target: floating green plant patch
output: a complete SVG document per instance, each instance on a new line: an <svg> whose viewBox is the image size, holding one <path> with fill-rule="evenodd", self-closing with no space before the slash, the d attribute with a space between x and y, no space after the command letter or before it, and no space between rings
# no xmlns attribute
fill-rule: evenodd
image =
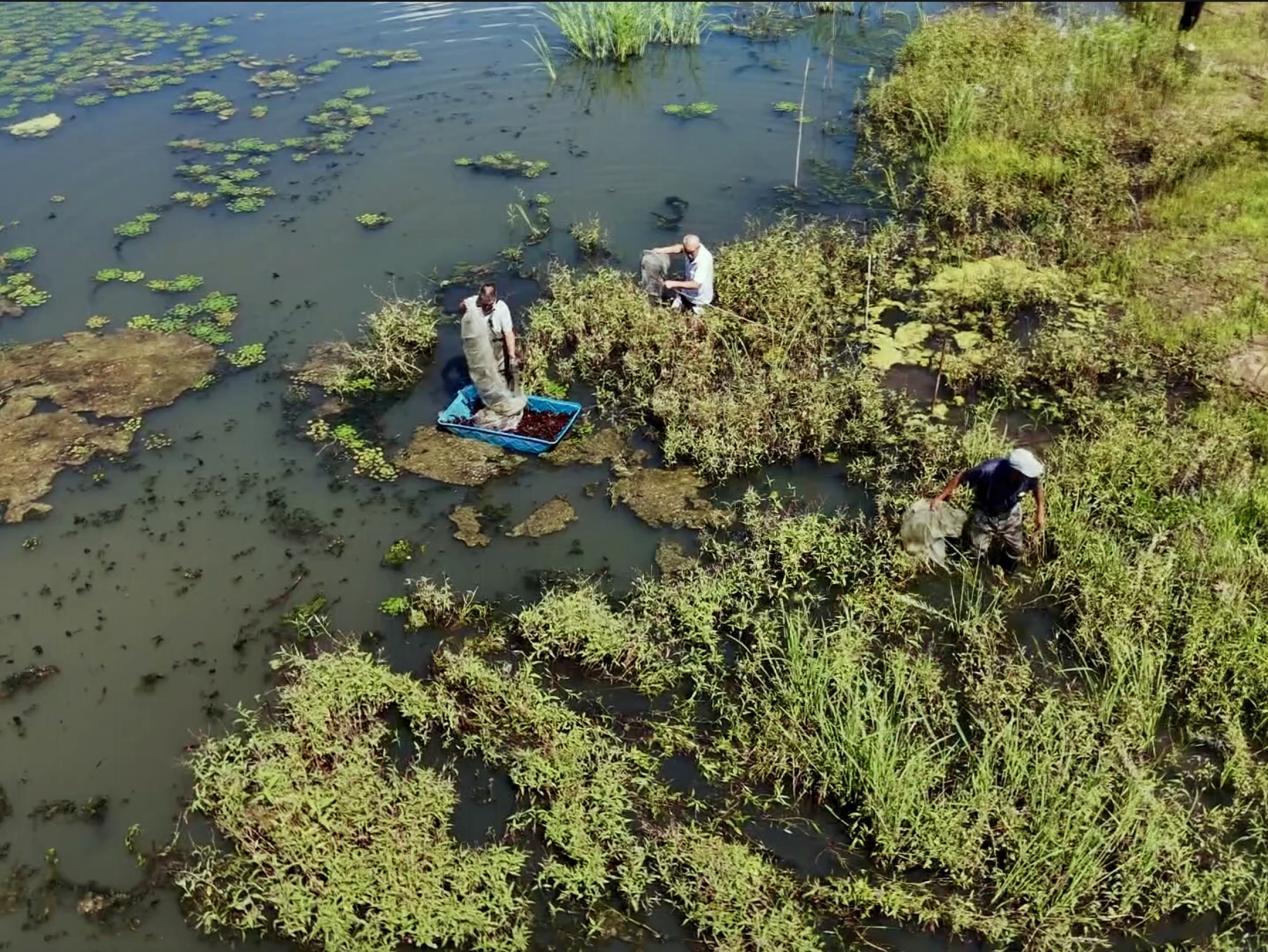
<svg viewBox="0 0 1268 952"><path fill-rule="evenodd" d="M151 225L161 217L158 213L147 212L137 215L132 219L116 226L113 230L116 235L126 238L134 238L150 233Z"/></svg>
<svg viewBox="0 0 1268 952"><path fill-rule="evenodd" d="M0 284L0 314L7 314L11 316L19 316L23 310L39 306L47 302L51 297L51 293L36 286L30 273L20 272L4 276ZM15 307L17 312L13 313Z"/></svg>
<svg viewBox="0 0 1268 952"><path fill-rule="evenodd" d="M108 98L103 93L89 93L75 98L75 104L84 107L89 107L101 104Z"/></svg>
<svg viewBox="0 0 1268 952"><path fill-rule="evenodd" d="M103 315L91 315L85 322L85 326L91 330L99 330L105 328L110 322L110 318Z"/></svg>
<svg viewBox="0 0 1268 952"><path fill-rule="evenodd" d="M213 114L223 121L232 117L236 112L236 108L228 97L210 90L192 90L176 102L172 110L176 112L195 112L207 114Z"/></svg>
<svg viewBox="0 0 1268 952"><path fill-rule="evenodd" d="M301 77L292 71L283 69L263 70L254 73L249 80L260 89L258 96L280 95L297 90L300 86Z"/></svg>
<svg viewBox="0 0 1268 952"><path fill-rule="evenodd" d="M311 422L306 431L308 438L325 445L337 447L344 455L352 460L355 474L380 481L390 481L395 479L398 473L395 467L387 461L383 449L368 440L350 423L341 423L333 426L326 421L318 419Z"/></svg>
<svg viewBox="0 0 1268 952"><path fill-rule="evenodd" d="M321 76L328 74L341 65L341 60L335 59L327 59L305 67L305 73L312 75Z"/></svg>
<svg viewBox="0 0 1268 952"><path fill-rule="evenodd" d="M251 213L259 210L264 207L266 203L263 197L243 195L233 198L226 203L226 207L232 212L237 213Z"/></svg>
<svg viewBox="0 0 1268 952"><path fill-rule="evenodd" d="M145 276L144 272L139 270L125 270L117 268L105 268L96 272L93 279L100 283L116 282L131 283L136 283L144 280Z"/></svg>
<svg viewBox="0 0 1268 952"><path fill-rule="evenodd" d="M413 559L414 551L414 545L407 539L398 539L389 546L382 558L382 564L387 567L400 568Z"/></svg>
<svg viewBox="0 0 1268 952"><path fill-rule="evenodd" d="M779 113L797 113L800 109L798 102L788 101L778 101L771 104L772 108Z"/></svg>
<svg viewBox="0 0 1268 952"><path fill-rule="evenodd" d="M268 105L258 105L252 106L249 112L250 117L254 119L261 119L267 116L269 109Z"/></svg>
<svg viewBox="0 0 1268 952"><path fill-rule="evenodd" d="M196 290L204 284L204 280L201 276L189 274L183 274L171 279L154 279L147 282L147 286L150 290L167 293L182 293Z"/></svg>
<svg viewBox="0 0 1268 952"><path fill-rule="evenodd" d="M374 117L384 114L387 108L382 106L368 107L345 96L325 101L318 112L305 117L305 122L326 129L359 129L371 125Z"/></svg>
<svg viewBox="0 0 1268 952"><path fill-rule="evenodd" d="M48 114L10 125L7 129L11 135L21 138L44 138L60 126L62 122L61 118L55 113Z"/></svg>
<svg viewBox="0 0 1268 952"><path fill-rule="evenodd" d="M215 194L210 192L196 192L183 190L172 194L171 200L179 204L185 204L193 208L201 209L208 207L215 202L216 198Z"/></svg>
<svg viewBox="0 0 1268 952"><path fill-rule="evenodd" d="M421 54L415 49L381 50L372 50L344 47L336 51L340 56L350 59L358 59L373 58L372 67L377 68L389 68L393 65L420 62Z"/></svg>
<svg viewBox="0 0 1268 952"><path fill-rule="evenodd" d="M266 351L263 343L251 343L240 347L226 355L226 359L236 368L249 368L263 363L266 359Z"/></svg>
<svg viewBox="0 0 1268 952"><path fill-rule="evenodd" d="M384 212L367 212L356 216L355 220L366 229L373 230L382 228L394 220Z"/></svg>
<svg viewBox="0 0 1268 952"><path fill-rule="evenodd" d="M18 246L0 255L0 270L4 270L15 264L21 264L29 261L36 256L37 252L36 248L32 246Z"/></svg>
<svg viewBox="0 0 1268 952"><path fill-rule="evenodd" d="M504 151L493 154L484 155L474 160L468 157L459 157L454 160L455 165L470 167L480 170L494 171L509 175L515 175L531 178L537 177L549 167L549 163L542 160L530 160L521 158L518 154L512 151Z"/></svg>
<svg viewBox="0 0 1268 952"><path fill-rule="evenodd" d="M687 104L668 104L663 107L663 112L668 115L684 119L700 118L709 116L716 112L718 108L716 104L704 101L700 101Z"/></svg>

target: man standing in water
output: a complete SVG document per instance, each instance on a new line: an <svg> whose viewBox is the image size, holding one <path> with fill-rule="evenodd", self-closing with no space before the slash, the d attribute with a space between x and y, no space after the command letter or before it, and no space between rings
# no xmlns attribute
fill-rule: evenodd
<svg viewBox="0 0 1268 952"><path fill-rule="evenodd" d="M519 362L509 308L498 298L494 283L484 283L479 293L464 300L461 327L462 344L469 371L483 407L475 416L476 425L504 431L513 430L518 425L526 403L525 397L516 392L513 367Z"/></svg>
<svg viewBox="0 0 1268 952"><path fill-rule="evenodd" d="M1039 480L1045 470L1042 464L1028 449L1016 448L1005 458L990 459L966 471L956 474L933 500L932 505L936 509L963 483L974 490L974 507L965 528L965 536L975 554L980 558L988 556L994 542L1001 542L1012 567L1021 561L1024 545L1021 496L1028 492L1033 493L1036 505L1035 518L1036 533L1042 533L1046 519L1044 491Z"/></svg>
<svg viewBox="0 0 1268 952"><path fill-rule="evenodd" d="M689 234L684 236L680 244L651 249L653 254L683 254L687 256L686 280L663 280L663 287L671 297L672 306L692 312L711 303L714 296L714 267L713 256L696 235Z"/></svg>

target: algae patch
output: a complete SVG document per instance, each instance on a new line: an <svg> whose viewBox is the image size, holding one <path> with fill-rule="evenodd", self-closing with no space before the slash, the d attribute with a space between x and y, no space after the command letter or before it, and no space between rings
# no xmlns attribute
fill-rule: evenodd
<svg viewBox="0 0 1268 952"><path fill-rule="evenodd" d="M690 467L674 469L636 469L617 479L610 488L610 497L613 504L624 503L642 520L653 527L666 527L699 529L725 526L732 521L729 513L712 505L700 492L708 483Z"/></svg>
<svg viewBox="0 0 1268 952"><path fill-rule="evenodd" d="M523 462L522 458L484 442L456 437L433 426L424 426L416 430L409 445L396 457L395 464L403 470L438 481L465 486L476 486L512 471Z"/></svg>
<svg viewBox="0 0 1268 952"><path fill-rule="evenodd" d="M612 427L604 427L584 436L571 436L553 449L542 455L541 459L558 466L585 465L598 465L606 461L618 461L631 451L625 436Z"/></svg>
<svg viewBox="0 0 1268 952"><path fill-rule="evenodd" d="M490 538L483 533L478 511L470 506L459 506L450 515L450 519L455 525L454 537L469 547L483 547L489 544Z"/></svg>
<svg viewBox="0 0 1268 952"><path fill-rule="evenodd" d="M172 403L213 368L217 356L211 346L184 335L128 330L106 335L75 331L60 339L15 346L0 354L0 449L0 502L7 503L3 521L17 523L28 515L46 513L50 507L37 501L51 490L55 476L64 468L82 465L98 453L123 454L129 449L136 428L91 422L79 412L93 413L96 417L135 418L142 412ZM38 400L49 400L58 407L50 412L36 412Z"/></svg>
<svg viewBox="0 0 1268 952"><path fill-rule="evenodd" d="M527 536L531 538L537 538L561 531L577 518L575 511L571 504L558 496L537 509L507 534L512 537Z"/></svg>

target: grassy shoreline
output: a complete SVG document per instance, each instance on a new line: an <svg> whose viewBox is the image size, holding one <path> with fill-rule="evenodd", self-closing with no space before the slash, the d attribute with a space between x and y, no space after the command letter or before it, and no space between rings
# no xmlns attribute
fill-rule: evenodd
<svg viewBox="0 0 1268 952"><path fill-rule="evenodd" d="M845 472L878 488L878 515L869 523L799 510L786 498L747 496L733 528L704 535L698 562L640 583L619 602L592 584L562 585L515 613L463 612L479 637L451 636L421 679L393 673L359 649L337 643L313 659L288 651L277 662L289 679L271 719L247 713L236 731L194 752L195 805L222 837L197 851L178 882L203 929L270 932L333 949L393 948L402 940L509 949L527 948L530 899L583 916L596 936L655 902L670 902L709 947L815 949L860 939L872 917L1027 948L1107 947L1119 935L1147 938L1164 920L1214 918L1201 947L1230 950L1268 942L1268 476L1268 410L1227 376L1226 359L1268 326L1268 115L1261 87L1268 70L1268 7L1209 3L1188 50L1176 46L1172 5L1145 18L1059 28L1024 9L989 17L963 9L925 22L863 106L864 171L895 184L910 215L860 238L838 224L781 222L725 247L718 256L719 311L683 333L615 270L559 271L532 316L529 376L538 384L588 382L606 415L654 427L666 454L717 476L807 454L842 454ZM1000 584L954 568L937 603L893 537L900 507L956 469L1009 446L992 409L1021 407L1060 432L1047 447L1050 544L1022 579ZM507 772L519 807L499 843L471 851L452 837L453 781L419 762L399 774L381 750L386 711L407 718L416 734ZM744 821L784 804L824 804L844 826L858 871L827 877L798 877L741 833ZM612 720L577 710L554 676L561 662L667 702L638 717ZM396 871L396 858L373 859L408 807L426 820L408 838L413 894L426 896L428 935L408 900L357 902L358 889ZM935 361L947 390L941 415L884 388L887 366ZM1023 645L1012 618L1038 594L1055 617L1050 656ZM669 789L657 771L673 755L690 757L717 790L701 799ZM423 619L455 597L431 585L410 596ZM466 888L429 876L443 864L459 865Z"/></svg>

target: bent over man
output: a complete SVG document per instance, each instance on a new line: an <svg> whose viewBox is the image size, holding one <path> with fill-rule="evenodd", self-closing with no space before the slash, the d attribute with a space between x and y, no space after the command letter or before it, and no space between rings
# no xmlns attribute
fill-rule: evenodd
<svg viewBox="0 0 1268 952"><path fill-rule="evenodd" d="M1042 532L1046 519L1045 500L1040 478L1045 470L1042 464L1028 449L1016 448L1007 457L987 460L968 470L956 474L933 500L933 507L939 506L962 484L971 487L974 493L974 506L965 529L966 540L978 557L988 556L994 543L1000 543L1013 564L1020 562L1024 547L1023 522L1020 498L1026 493L1033 493L1036 502L1035 521L1036 532Z"/></svg>

